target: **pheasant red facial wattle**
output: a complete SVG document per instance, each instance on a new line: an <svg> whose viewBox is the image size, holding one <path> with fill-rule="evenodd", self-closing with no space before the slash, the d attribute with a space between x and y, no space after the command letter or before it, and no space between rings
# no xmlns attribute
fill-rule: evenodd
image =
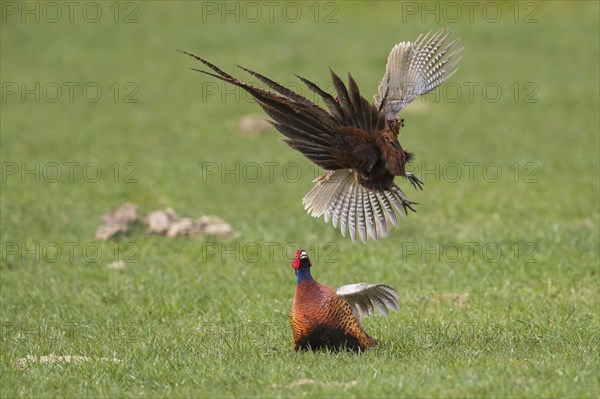
<svg viewBox="0 0 600 399"><path fill-rule="evenodd" d="M322 348L337 349L346 349L358 351L377 345L377 341L366 333L361 322L361 318L376 314L376 309L384 315L388 315L390 309L397 312L399 293L387 285L361 283L342 286L336 290L316 282L312 277L310 272L311 264L307 252L299 249L292 263L297 275L297 283L291 311L290 320L294 338L294 350L318 349Z"/></svg>
<svg viewBox="0 0 600 399"><path fill-rule="evenodd" d="M296 255L292 262L292 267L296 270L300 268L302 262L303 262L307 263L309 267L312 266L312 265L309 258L308 259L308 254L303 250L297 250Z"/></svg>

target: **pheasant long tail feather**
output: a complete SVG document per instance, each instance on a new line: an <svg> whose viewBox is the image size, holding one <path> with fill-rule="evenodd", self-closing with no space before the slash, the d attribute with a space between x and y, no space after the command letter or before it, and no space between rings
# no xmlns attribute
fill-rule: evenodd
<svg viewBox="0 0 600 399"><path fill-rule="evenodd" d="M329 131L331 127L327 118L331 116L316 105L303 98L302 102L294 101L284 96L273 93L240 81L206 61L189 53L185 53L199 60L218 73L214 73L192 68L194 70L217 78L246 90L250 94L252 95L264 111L276 121L275 126L278 129L281 125L290 129L281 132L292 140L296 139L305 140L314 140L322 144L327 144L326 140L321 136L323 132Z"/></svg>
<svg viewBox="0 0 600 399"><path fill-rule="evenodd" d="M285 142L325 170L351 169L360 166L360 161L337 150L339 143L346 141L346 132L343 128L354 127L370 132L383 128L385 121L383 115L361 95L355 82L350 75L350 91L341 80L332 70L331 75L338 98L337 102L332 96L321 89L314 83L300 77L301 81L312 91L319 95L327 106L328 111L310 100L261 74L240 66L237 66L266 85L271 91L241 81L200 57L188 52L180 51L207 66L212 71L190 68L194 70L214 77L245 90L256 100L258 104L273 120L271 124L286 137Z"/></svg>
<svg viewBox="0 0 600 399"><path fill-rule="evenodd" d="M302 77L303 76L296 75L309 89L320 96L325 103L332 115L334 115L340 121L344 119L342 110L339 104L334 97L320 88L312 82Z"/></svg>
<svg viewBox="0 0 600 399"><path fill-rule="evenodd" d="M271 91L241 81L200 57L187 52L183 52L204 64L210 71L196 70L238 87L249 93L272 119L273 126L283 134L288 145L299 151L316 164L329 172L317 181L315 186L304 198L303 202L308 213L315 217L324 216L325 221L339 227L343 236L348 232L354 242L358 235L364 243L369 236L374 239L387 236L388 223L397 225L396 211L404 217L408 208L414 211L404 194L395 185L387 190L372 191L361 185L355 176L370 171L377 159L380 149L375 141L365 138L384 130L386 114L362 97L355 81L349 74L349 87L331 70L331 76L337 95L337 100L308 80L300 78L309 89L320 96L329 110L322 108L303 96L256 72L240 67L268 87ZM443 58L455 42L449 44L439 52L449 34L444 32L436 34L426 41L427 35L407 50L411 54L416 51L425 54L415 61L414 56L398 56L402 62L408 60L408 71L422 71L424 85L434 85L446 76L445 65L452 57ZM382 92L382 104L386 104L390 95L397 95L395 71L388 79L384 79L385 87ZM340 149L348 147L354 148L357 142L362 145L359 156ZM389 65L396 65L394 50Z"/></svg>

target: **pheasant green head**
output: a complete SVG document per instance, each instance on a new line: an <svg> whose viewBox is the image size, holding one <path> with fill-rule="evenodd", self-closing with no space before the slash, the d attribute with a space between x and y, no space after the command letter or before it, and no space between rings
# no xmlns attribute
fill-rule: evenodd
<svg viewBox="0 0 600 399"><path fill-rule="evenodd" d="M292 262L292 266L295 271L297 278L298 283L305 279L312 279L310 272L310 268L312 265L307 253L305 250L299 249L296 254Z"/></svg>

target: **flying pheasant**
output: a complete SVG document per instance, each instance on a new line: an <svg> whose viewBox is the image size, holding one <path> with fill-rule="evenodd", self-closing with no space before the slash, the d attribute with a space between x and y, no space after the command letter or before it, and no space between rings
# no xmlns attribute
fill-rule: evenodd
<svg viewBox="0 0 600 399"><path fill-rule="evenodd" d="M462 47L456 47L459 38L446 43L451 33L446 28L432 34L419 35L415 42L402 42L393 47L389 55L385 72L372 104L362 96L352 76L348 74L348 86L330 69L331 77L337 94L335 98L307 79L296 75L310 90L318 95L327 107L327 111L299 94L254 71L238 66L274 91L269 91L240 81L202 58L187 52L181 51L206 65L212 72L194 69L246 90L273 120L272 125L286 137L285 142L328 172L315 180L316 184L303 200L305 208L313 218L323 216L326 222L331 221L335 228L339 224L343 237L348 232L353 242L359 236L364 243L370 235L374 239L387 236L389 223L397 225L396 210L403 218L409 209L415 211L405 194L394 182L394 176L406 177L415 188L422 189L422 182L414 175L406 171L406 164L413 158L413 154L404 150L397 139L404 120L396 117L397 113L417 97L431 91L456 73Z"/></svg>
<svg viewBox="0 0 600 399"><path fill-rule="evenodd" d="M297 277L297 283L290 317L294 338L294 350L305 349L311 349L315 350L320 348L362 350L377 345L377 341L366 333L361 323L361 318L374 315L376 308L387 317L389 308L397 312L399 304L397 300L400 296L394 289L386 285L361 283L342 286L336 290L316 282L312 277L310 272L311 262L305 250L298 250L292 264Z"/></svg>

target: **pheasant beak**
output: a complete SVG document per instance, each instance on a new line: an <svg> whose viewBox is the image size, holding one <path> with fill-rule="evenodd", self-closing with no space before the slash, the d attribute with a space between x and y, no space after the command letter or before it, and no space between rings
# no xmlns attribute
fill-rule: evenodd
<svg viewBox="0 0 600 399"><path fill-rule="evenodd" d="M299 249L300 250L297 250L295 258L294 258L292 263L292 267L297 270L301 265L301 261L304 260L308 260L309 266L310 267L311 265L307 252L303 250Z"/></svg>

